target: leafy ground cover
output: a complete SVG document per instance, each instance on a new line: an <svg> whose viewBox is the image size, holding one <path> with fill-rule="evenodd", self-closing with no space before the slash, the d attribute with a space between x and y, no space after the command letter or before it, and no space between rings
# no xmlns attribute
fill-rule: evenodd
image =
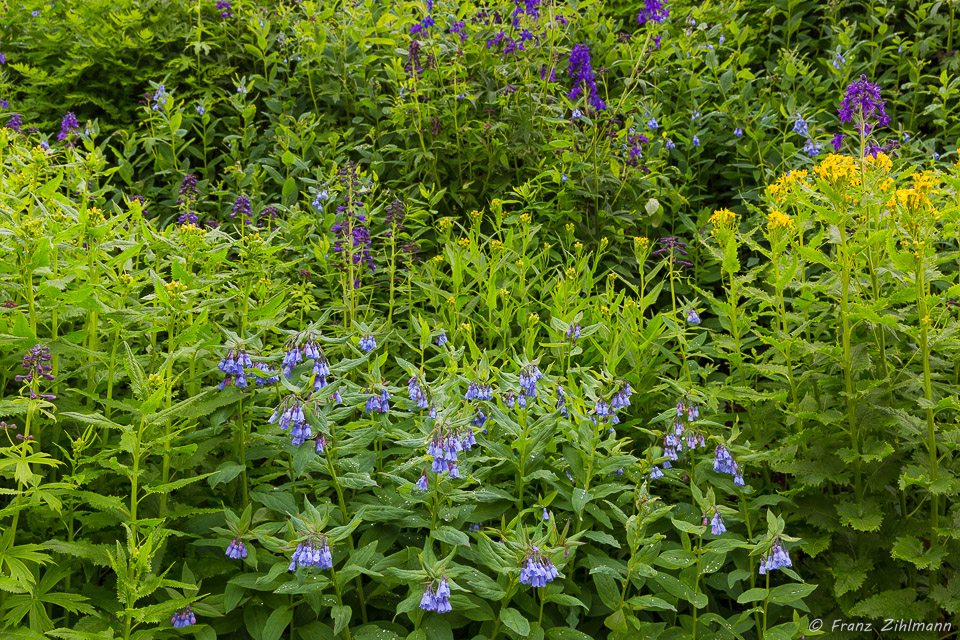
<svg viewBox="0 0 960 640"><path fill-rule="evenodd" d="M960 611L958 474L960 185L956 3L698 4L563 2L89 2L7 7L0 30L0 479L0 633L6 638L413 638L741 638L865 637L863 627L836 629L830 622L917 621L902 637L951 637Z"/></svg>

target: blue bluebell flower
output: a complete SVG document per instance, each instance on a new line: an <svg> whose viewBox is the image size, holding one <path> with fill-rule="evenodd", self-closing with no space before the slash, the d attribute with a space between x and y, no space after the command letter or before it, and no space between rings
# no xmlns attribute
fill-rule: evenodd
<svg viewBox="0 0 960 640"><path fill-rule="evenodd" d="M225 555L233 559L247 558L247 551L243 542L239 537L230 542Z"/></svg>
<svg viewBox="0 0 960 640"><path fill-rule="evenodd" d="M531 364L521 369L519 376L519 383L526 397L537 397L537 382L544 377L535 364Z"/></svg>
<svg viewBox="0 0 960 640"><path fill-rule="evenodd" d="M418 376L412 376L408 382L408 395L409 399L415 402L418 409L424 409L429 407L429 401L427 393Z"/></svg>
<svg viewBox="0 0 960 640"><path fill-rule="evenodd" d="M694 147L700 147L700 141L697 135L694 135L692 139L692 143Z"/></svg>
<svg viewBox="0 0 960 640"><path fill-rule="evenodd" d="M566 404L565 397L565 393L563 387L558 383L556 390L557 399L555 408L559 409L561 416L568 417L569 413Z"/></svg>
<svg viewBox="0 0 960 640"><path fill-rule="evenodd" d="M809 137L808 126L803 117L799 114L796 114L794 124L793 123L792 131L801 135L805 137Z"/></svg>
<svg viewBox="0 0 960 640"><path fill-rule="evenodd" d="M610 402L610 407L614 410L626 408L630 406L630 397L632 394L632 388L628 381L623 380L618 383L618 387L612 396Z"/></svg>
<svg viewBox="0 0 960 640"><path fill-rule="evenodd" d="M468 528L469 533L470 532L479 532L482 530L483 524L482 522L479 522L475 523L471 523Z"/></svg>
<svg viewBox="0 0 960 640"><path fill-rule="evenodd" d="M488 384L473 382L471 382L465 395L465 399L470 400L493 400L492 386Z"/></svg>
<svg viewBox="0 0 960 640"><path fill-rule="evenodd" d="M191 608L188 604L186 607L177 610L172 616L171 623L174 628L183 628L190 625L196 624L196 618Z"/></svg>
<svg viewBox="0 0 960 640"><path fill-rule="evenodd" d="M437 346L442 347L447 343L448 339L446 333L441 331L441 332L436 338L435 342Z"/></svg>
<svg viewBox="0 0 960 640"><path fill-rule="evenodd" d="M196 107L196 111L198 115L203 116L205 113L205 106L202 104L198 104Z"/></svg>
<svg viewBox="0 0 960 640"><path fill-rule="evenodd" d="M733 133L737 138L742 137L744 132L743 132L742 128L738 127L736 128L735 128Z"/></svg>
<svg viewBox="0 0 960 640"><path fill-rule="evenodd" d="M538 547L532 547L525 560L525 565L520 573L519 583L529 585L536 588L540 588L545 587L547 583L551 582L560 575L557 570L549 559L539 551Z"/></svg>
<svg viewBox="0 0 960 640"><path fill-rule="evenodd" d="M687 323L694 326L699 325L701 321L700 317L694 309L690 309L690 310L686 319Z"/></svg>
<svg viewBox="0 0 960 640"><path fill-rule="evenodd" d="M301 567L316 567L320 569L330 569L333 565L330 548L324 536L319 536L314 539L299 543L291 559L291 563L288 567L288 571L295 571Z"/></svg>
<svg viewBox="0 0 960 640"><path fill-rule="evenodd" d="M418 480L415 485L419 491L426 491L429 487L429 483L426 472L425 470L424 472Z"/></svg>
<svg viewBox="0 0 960 640"><path fill-rule="evenodd" d="M219 383L218 389L222 390L231 384L243 388L247 387L247 381L245 371L246 368L254 368L253 362L247 353L242 349L230 350L218 364L218 369L226 374L225 378Z"/></svg>
<svg viewBox="0 0 960 640"><path fill-rule="evenodd" d="M714 535L720 535L726 532L726 529L724 525L721 517L718 510L716 510L712 519L710 520L711 532Z"/></svg>
<svg viewBox="0 0 960 640"><path fill-rule="evenodd" d="M572 112L571 117L572 120L576 120L581 118L582 114L580 110L575 108Z"/></svg>
<svg viewBox="0 0 960 640"><path fill-rule="evenodd" d="M359 347L368 354L375 349L376 349L377 345L375 338L371 335L368 335L361 338L359 342Z"/></svg>
<svg viewBox="0 0 960 640"><path fill-rule="evenodd" d="M767 572L785 567L792 567L792 562L788 554L782 546L779 540L776 540L769 554L761 557L759 572L762 575L766 574Z"/></svg>
<svg viewBox="0 0 960 640"><path fill-rule="evenodd" d="M330 195L326 189L319 190L311 204L314 209L319 212L323 212L323 203L330 199Z"/></svg>
<svg viewBox="0 0 960 640"><path fill-rule="evenodd" d="M581 337L581 331L582 327L578 324L573 324L568 327L566 335L568 339L574 342Z"/></svg>
<svg viewBox="0 0 960 640"><path fill-rule="evenodd" d="M544 507L543 510L542 517L543 521L549 521L550 519L550 515L546 507Z"/></svg>
<svg viewBox="0 0 960 640"><path fill-rule="evenodd" d="M671 150L675 149L675 143L669 138L665 138L665 147L666 149Z"/></svg>
<svg viewBox="0 0 960 640"><path fill-rule="evenodd" d="M724 445L718 445L715 450L714 470L719 473L723 473L733 475L737 472L732 457Z"/></svg>
<svg viewBox="0 0 960 640"><path fill-rule="evenodd" d="M657 466L654 466L650 474L650 478L653 479L657 479L662 478L664 474L663 473Z"/></svg>
<svg viewBox="0 0 960 640"><path fill-rule="evenodd" d="M255 384L260 387L278 383L279 381L279 372L273 372L265 362L258 362L252 366L267 375L267 377L255 376Z"/></svg>
<svg viewBox="0 0 960 640"><path fill-rule="evenodd" d="M277 407L268 420L269 425L276 423L284 430L290 429L293 446L298 446L302 444L308 439L313 437L313 433L306 419L302 404L295 396L287 396Z"/></svg>
<svg viewBox="0 0 960 640"><path fill-rule="evenodd" d="M820 154L821 149L821 145L815 141L811 138L808 138L802 150L811 157L815 157Z"/></svg>
<svg viewBox="0 0 960 640"><path fill-rule="evenodd" d="M646 123L648 127L652 130L654 130L658 129L658 122L655 117L651 117Z"/></svg>
<svg viewBox="0 0 960 640"><path fill-rule="evenodd" d="M441 578L436 588L434 588L433 583L427 586L420 603L420 608L424 610L439 613L447 613L453 610L449 601L450 595L450 590L448 582L445 578Z"/></svg>

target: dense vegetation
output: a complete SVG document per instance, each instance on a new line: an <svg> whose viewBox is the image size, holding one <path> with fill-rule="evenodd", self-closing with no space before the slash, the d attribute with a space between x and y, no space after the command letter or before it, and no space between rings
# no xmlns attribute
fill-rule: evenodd
<svg viewBox="0 0 960 640"><path fill-rule="evenodd" d="M956 2L678 4L569 1L347 3L241 0L86 0L5 5L0 35L0 595L2 638L413 638L652 638L953 637L960 608L958 300L960 296L960 61ZM910 631L876 634L886 617L918 623Z"/></svg>

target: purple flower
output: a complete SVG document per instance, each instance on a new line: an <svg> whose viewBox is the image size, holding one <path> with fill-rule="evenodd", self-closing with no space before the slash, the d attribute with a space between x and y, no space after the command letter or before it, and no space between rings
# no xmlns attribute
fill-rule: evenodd
<svg viewBox="0 0 960 640"><path fill-rule="evenodd" d="M543 508L542 519L544 521L549 521L550 519L550 515L546 507Z"/></svg>
<svg viewBox="0 0 960 640"><path fill-rule="evenodd" d="M21 114L17 113L11 113L9 118L5 126L10 129L19 132L22 130L22 118Z"/></svg>
<svg viewBox="0 0 960 640"><path fill-rule="evenodd" d="M664 474L663 473L657 466L654 466L650 474L650 478L653 479L657 479L662 478Z"/></svg>
<svg viewBox="0 0 960 640"><path fill-rule="evenodd" d="M245 195L241 194L236 197L230 216L232 218L239 215L241 218L245 216L250 216L252 212L251 200Z"/></svg>
<svg viewBox="0 0 960 640"><path fill-rule="evenodd" d="M79 124L75 115L71 112L67 112L65 116L63 117L61 125L61 130L57 137L61 141L69 139L75 132L79 131Z"/></svg>
<svg viewBox="0 0 960 640"><path fill-rule="evenodd" d="M421 491L426 491L429 486L429 482L425 471L421 476L416 483L416 487Z"/></svg>
<svg viewBox="0 0 960 640"><path fill-rule="evenodd" d="M592 69L591 56L589 48L586 44L576 44L570 54L569 59L568 73L574 81L574 86L567 97L572 101L576 101L586 90L589 103L597 110L601 111L606 109L606 105L599 95Z"/></svg>
<svg viewBox="0 0 960 640"><path fill-rule="evenodd" d="M268 420L270 424L277 423L282 430L290 429L292 439L291 443L294 447L301 445L308 439L313 438L313 434L304 412L300 400L294 396L289 396L282 400Z"/></svg>
<svg viewBox="0 0 960 640"><path fill-rule="evenodd" d="M247 551L243 542L240 538L236 538L229 544L225 555L233 559L238 559L247 557Z"/></svg>
<svg viewBox="0 0 960 640"><path fill-rule="evenodd" d="M884 126L888 124L891 119L885 114L884 107L885 101L880 98L880 89L877 84L868 82L865 75L861 75L859 80L853 82L847 87L845 95L838 110L839 118L842 123L854 121L858 122L858 129L864 134L869 132L873 126L868 123L869 119L875 119L877 125Z"/></svg>
<svg viewBox="0 0 960 640"><path fill-rule="evenodd" d="M663 23L669 16L669 11L660 0L644 0L644 3L639 12L638 17L638 22L641 26L649 22L656 23Z"/></svg>
<svg viewBox="0 0 960 640"><path fill-rule="evenodd" d="M776 540L768 555L761 556L761 563L759 569L759 573L763 575L770 571L787 567L792 567L792 562L788 554L783 547L779 540Z"/></svg>
<svg viewBox="0 0 960 640"><path fill-rule="evenodd" d="M710 520L711 532L714 535L720 535L726 532L726 529L724 525L721 517L718 510L714 514L713 518Z"/></svg>
<svg viewBox="0 0 960 640"><path fill-rule="evenodd" d="M803 117L798 113L796 116L792 130L795 133L797 133L805 137L809 137L808 126Z"/></svg>
<svg viewBox="0 0 960 640"><path fill-rule="evenodd" d="M359 340L359 346L364 352L369 353L376 349L377 345L375 339L372 335L366 335Z"/></svg>
<svg viewBox="0 0 960 640"><path fill-rule="evenodd" d="M813 140L812 138L808 138L802 150L811 157L815 157L820 154L821 149L821 145Z"/></svg>
<svg viewBox="0 0 960 640"><path fill-rule="evenodd" d="M35 379L43 378L50 380L56 379L51 373L52 367L46 363L52 359L50 352L49 347L36 344L23 357L21 365L23 369L27 370L26 374L15 376L15 380L29 382Z"/></svg>
<svg viewBox="0 0 960 640"><path fill-rule="evenodd" d="M700 147L700 141L697 135L694 135L692 139L692 143L694 147Z"/></svg>
<svg viewBox="0 0 960 640"><path fill-rule="evenodd" d="M441 333L436 337L435 342L437 346L442 347L446 344L448 340L447 336L445 332L441 331Z"/></svg>
<svg viewBox="0 0 960 640"><path fill-rule="evenodd" d="M701 324L701 319L697 313L694 309L690 309L686 320L688 324L695 326Z"/></svg>
<svg viewBox="0 0 960 640"><path fill-rule="evenodd" d="M339 262L338 266L341 271L347 271L346 263L351 255L353 265L366 263L372 273L376 272L370 250L371 246L371 239L370 232L366 225L368 221L364 215L350 211L345 207L339 207L337 212L345 214L341 221L333 225L331 231L336 238L333 248L334 253L338 255ZM353 284L354 288L359 288L360 281L358 277Z"/></svg>
<svg viewBox="0 0 960 640"><path fill-rule="evenodd" d="M519 583L529 585L535 588L540 588L545 587L547 583L551 582L560 575L557 570L549 559L539 551L538 547L532 547L525 560L525 567L520 571Z"/></svg>
<svg viewBox="0 0 960 640"><path fill-rule="evenodd" d="M228 0L218 0L216 4L216 9L221 11L221 18L224 19L230 18L233 16L231 8L231 2Z"/></svg>
<svg viewBox="0 0 960 640"><path fill-rule="evenodd" d="M453 610L449 601L450 595L450 590L448 582L445 578L441 578L438 585L434 588L433 583L429 584L425 590L420 603L420 608L424 610L439 613L447 613Z"/></svg>
<svg viewBox="0 0 960 640"><path fill-rule="evenodd" d="M196 623L196 618L191 608L188 604L186 607L177 610L170 621L174 628L182 628Z"/></svg>
<svg viewBox="0 0 960 640"><path fill-rule="evenodd" d="M733 133L737 138L742 137L744 132L743 132L742 128L736 127Z"/></svg>
<svg viewBox="0 0 960 640"><path fill-rule="evenodd" d="M468 35L466 31L465 24L462 20L454 23L452 27L449 30L450 33L460 35L461 41L465 41L468 39Z"/></svg>
<svg viewBox="0 0 960 640"><path fill-rule="evenodd" d="M299 543L291 559L291 563L288 567L288 571L295 571L301 567L316 567L320 569L329 569L333 567L332 557L329 546L324 536L320 535Z"/></svg>
<svg viewBox="0 0 960 640"><path fill-rule="evenodd" d="M848 134L836 133L832 140L832 144L836 152L840 152L843 141L847 136Z"/></svg>

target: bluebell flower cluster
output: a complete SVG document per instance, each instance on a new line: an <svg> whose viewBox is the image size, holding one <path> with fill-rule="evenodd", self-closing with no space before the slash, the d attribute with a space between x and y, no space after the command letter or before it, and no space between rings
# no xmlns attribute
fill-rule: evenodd
<svg viewBox="0 0 960 640"><path fill-rule="evenodd" d="M427 455L433 457L431 470L436 473L441 474L445 472L452 478L459 478L458 453L464 451L470 451L477 442L472 430L468 429L463 432L447 429L438 429L433 435L427 447Z"/></svg>
<svg viewBox="0 0 960 640"><path fill-rule="evenodd" d="M369 353L375 349L376 349L377 345L375 338L371 335L366 335L359 340L359 346L364 352Z"/></svg>
<svg viewBox="0 0 960 640"><path fill-rule="evenodd" d="M687 323L694 326L699 325L701 321L700 317L694 309L690 309L686 319Z"/></svg>
<svg viewBox="0 0 960 640"><path fill-rule="evenodd" d="M742 137L744 133L742 128L738 127L736 128L735 128L733 134L734 132L735 137Z"/></svg>
<svg viewBox="0 0 960 640"><path fill-rule="evenodd" d="M441 331L439 335L435 338L435 343L438 347L442 347L447 344L448 340L447 336L445 332Z"/></svg>
<svg viewBox="0 0 960 640"><path fill-rule="evenodd" d="M429 397L427 391L419 377L415 375L416 376L411 376L408 382L408 396L410 400L415 402L418 409L425 409L429 407Z"/></svg>
<svg viewBox="0 0 960 640"><path fill-rule="evenodd" d="M675 149L676 146L674 142L669 138L665 138L665 140L664 144L666 149L670 150Z"/></svg>
<svg viewBox="0 0 960 640"><path fill-rule="evenodd" d="M811 157L815 157L819 155L821 150L821 145L815 141L811 138L807 138L806 142L802 150Z"/></svg>
<svg viewBox="0 0 960 640"><path fill-rule="evenodd" d="M555 408L559 410L561 415L565 417L569 417L569 412L566 403L566 395L563 388L561 384L557 384L556 391L557 400Z"/></svg>
<svg viewBox="0 0 960 640"><path fill-rule="evenodd" d="M305 360L314 360L314 366L313 373L325 381L315 388L321 388L327 384L325 378L330 375L329 362L318 342L312 339L305 340L302 344L298 344L298 339L294 338L286 343L282 365L282 370L285 377L290 379L296 366Z"/></svg>
<svg viewBox="0 0 960 640"><path fill-rule="evenodd" d="M529 585L536 588L542 588L559 576L559 573L551 561L536 547L532 547L525 560L524 566L521 570L519 579L519 583Z"/></svg>
<svg viewBox="0 0 960 640"><path fill-rule="evenodd" d="M293 446L298 446L302 444L308 439L314 437L311 428L306 419L301 402L294 396L287 396L276 408L268 420L269 424L277 423L285 431L290 428Z"/></svg>
<svg viewBox="0 0 960 640"><path fill-rule="evenodd" d="M419 606L422 610L440 613L447 613L453 610L449 600L450 596L450 590L448 582L445 578L441 578L438 585L435 588L432 582L426 587Z"/></svg>
<svg viewBox="0 0 960 640"><path fill-rule="evenodd" d="M474 523L471 523L468 528L469 533L470 532L479 532L482 530L483 524L482 522L478 522Z"/></svg>
<svg viewBox="0 0 960 640"><path fill-rule="evenodd" d="M471 382L465 395L465 400L492 400L493 398L492 385L484 383Z"/></svg>
<svg viewBox="0 0 960 640"><path fill-rule="evenodd" d="M701 145L699 138L696 134L695 134L692 139L692 145L695 147L700 147Z"/></svg>
<svg viewBox="0 0 960 640"><path fill-rule="evenodd" d="M158 111L164 108L165 104L165 86L162 84L160 84L155 94L151 96L154 101L154 104L152 108L153 111Z"/></svg>
<svg viewBox="0 0 960 640"><path fill-rule="evenodd" d="M243 542L239 537L230 542L225 555L233 559L247 558L247 551Z"/></svg>
<svg viewBox="0 0 960 640"><path fill-rule="evenodd" d="M524 393L521 397L536 398L538 395L537 385L538 381L544 377L543 375L535 364L531 364L521 369L519 376L519 384ZM522 399L522 407L526 404Z"/></svg>
<svg viewBox="0 0 960 640"><path fill-rule="evenodd" d="M182 180L179 192L180 198L174 203L181 207L182 211L178 219L180 224L197 226L198 220L196 213L196 203L199 197L198 184L198 180L196 174L186 174Z"/></svg>
<svg viewBox="0 0 960 640"><path fill-rule="evenodd" d="M587 98L592 107L599 111L606 110L606 104L600 97L592 69L591 54L588 46L584 44L576 44L570 54L569 61L568 74L573 78L574 86L568 95L570 101L575 101L586 92Z"/></svg>
<svg viewBox="0 0 960 640"><path fill-rule="evenodd" d="M651 117L646 123L648 127L652 130L654 130L658 129L658 122L655 117Z"/></svg>
<svg viewBox="0 0 960 640"><path fill-rule="evenodd" d="M279 371L272 371L266 363L262 362L254 363L253 367L267 375L267 377L255 376L255 382L258 387L268 386L267 385L279 383Z"/></svg>
<svg viewBox="0 0 960 640"><path fill-rule="evenodd" d="M218 369L227 375L219 384L218 389L222 390L227 386L233 384L238 387L243 388L247 387L247 381L245 373L245 368L253 368L253 364L251 359L247 353L242 349L230 350L218 364Z"/></svg>
<svg viewBox="0 0 960 640"><path fill-rule="evenodd" d="M795 117L794 123L792 129L793 132L801 135L805 137L809 137L808 125L802 116L798 113Z"/></svg>
<svg viewBox="0 0 960 640"><path fill-rule="evenodd" d="M320 569L332 569L333 563L330 548L325 537L320 535L299 544L292 556L290 565L288 567L288 571L295 571L301 567L316 567Z"/></svg>
<svg viewBox="0 0 960 640"><path fill-rule="evenodd" d="M319 455L324 453L327 442L323 434L321 433L316 436L315 441L315 452Z"/></svg>
<svg viewBox="0 0 960 640"><path fill-rule="evenodd" d="M744 486L744 481L741 468L733 459L726 447L722 445L718 445L715 450L715 458L713 467L716 472L730 475L734 477L734 484L738 486Z"/></svg>
<svg viewBox="0 0 960 640"><path fill-rule="evenodd" d="M188 604L186 607L177 610L172 616L171 623L174 628L184 628L190 625L196 624L196 618L190 606Z"/></svg>
<svg viewBox="0 0 960 640"><path fill-rule="evenodd" d="M546 507L543 508L542 516L542 520L545 521L549 521L550 519L550 515Z"/></svg>
<svg viewBox="0 0 960 640"><path fill-rule="evenodd" d="M323 203L330 199L330 195L326 189L320 189L317 193L314 199L310 205L319 213L323 213Z"/></svg>
<svg viewBox="0 0 960 640"><path fill-rule="evenodd" d="M314 383L313 387L315 391L327 386L328 382L327 378L331 375L329 362L324 354L321 351L318 356L314 358L314 366L312 372L314 379ZM335 395L338 402L340 401L339 392L336 392Z"/></svg>
<svg viewBox="0 0 960 640"><path fill-rule="evenodd" d="M654 466L650 474L650 479L658 479L663 477L663 473L658 466Z"/></svg>
<svg viewBox="0 0 960 640"><path fill-rule="evenodd" d="M709 524L711 527L711 533L714 535L720 535L726 532L726 530L718 509L714 508L714 515L709 520ZM704 514L704 525L707 525L708 519L708 514Z"/></svg>
<svg viewBox="0 0 960 640"><path fill-rule="evenodd" d="M372 395L367 400L364 407L364 413L369 413L378 412L385 413L389 412L389 405L390 393L385 387L379 390L375 387L370 387L367 392Z"/></svg>
<svg viewBox="0 0 960 640"><path fill-rule="evenodd" d="M792 567L792 562L789 555L783 547L779 540L776 540L773 545L769 554L761 557L761 561L759 569L759 573L763 575L770 571L787 567Z"/></svg>

